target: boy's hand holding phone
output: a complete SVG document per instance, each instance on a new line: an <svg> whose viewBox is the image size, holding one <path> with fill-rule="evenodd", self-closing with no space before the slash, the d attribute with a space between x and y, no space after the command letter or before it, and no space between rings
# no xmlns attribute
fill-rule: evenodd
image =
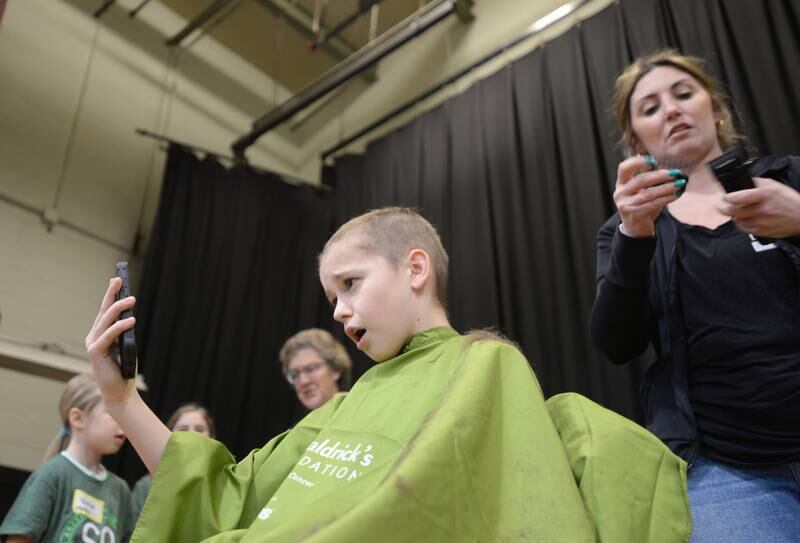
<svg viewBox="0 0 800 543"><path fill-rule="evenodd" d="M115 300L122 286L122 280L118 277L114 277L110 282L93 325L85 340L88 358L92 365L92 369L108 409L112 410L115 404L123 403L136 392L134 380L123 378L118 361L118 340L122 333L133 328L136 319L132 316L124 319L118 320L123 311L132 309L136 300L131 296L119 300Z"/></svg>
<svg viewBox="0 0 800 543"><path fill-rule="evenodd" d="M99 312L85 341L88 356L95 378L98 383L106 408L122 429L150 472L155 473L171 432L144 402L135 387L136 357L132 333L136 318L129 316L136 300L127 294L125 287L127 273L121 273L120 267L127 268L120 263L118 267L118 276L111 279L101 304ZM124 355L127 347L129 357L126 362ZM125 336L126 332L129 339L126 347Z"/></svg>

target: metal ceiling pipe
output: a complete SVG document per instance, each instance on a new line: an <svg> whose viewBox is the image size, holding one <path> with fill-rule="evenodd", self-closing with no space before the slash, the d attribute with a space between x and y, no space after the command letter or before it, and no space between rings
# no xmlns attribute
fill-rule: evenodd
<svg viewBox="0 0 800 543"><path fill-rule="evenodd" d="M286 19L305 34L309 36L314 36L314 17L303 9L302 6L296 4L289 0L255 0L261 5L272 12L286 17ZM356 52L356 49L339 37L334 37L325 44L325 50L338 60L342 60ZM327 32L324 28L320 28L321 32Z"/></svg>
<svg viewBox="0 0 800 543"><path fill-rule="evenodd" d="M336 36L345 28L353 23L363 14L370 10L382 0L359 0L358 6L355 12L346 17L329 30L318 33L308 44L309 49L314 50L327 42L331 38Z"/></svg>
<svg viewBox="0 0 800 543"><path fill-rule="evenodd" d="M128 15L132 18L137 16L138 14L151 0L141 0L139 4L131 10L129 11Z"/></svg>
<svg viewBox="0 0 800 543"><path fill-rule="evenodd" d="M435 0L424 7L413 16L400 23L379 38L324 74L292 97L254 122L251 131L234 142L232 148L234 156L244 159L244 151L264 134L351 78L372 65L396 49L456 11L456 5L459 0Z"/></svg>
<svg viewBox="0 0 800 543"><path fill-rule="evenodd" d="M201 27L226 7L232 0L214 0L210 5L191 21L178 33L166 41L166 46L177 46L195 30Z"/></svg>
<svg viewBox="0 0 800 543"><path fill-rule="evenodd" d="M163 143L171 145L176 145L204 155L210 156L222 161L230 162L232 164L238 165L238 160L234 157L224 155L200 146L177 140L151 131L146 129L136 128L134 132L138 135L150 138ZM286 182L293 185L303 185L310 186L316 189L329 190L329 188L315 184L303 179L296 177L261 168L248 164L247 168L255 172L276 175Z"/></svg>
<svg viewBox="0 0 800 543"><path fill-rule="evenodd" d="M117 1L115 0L104 0L104 2L97 8L93 14L93 17L99 18Z"/></svg>

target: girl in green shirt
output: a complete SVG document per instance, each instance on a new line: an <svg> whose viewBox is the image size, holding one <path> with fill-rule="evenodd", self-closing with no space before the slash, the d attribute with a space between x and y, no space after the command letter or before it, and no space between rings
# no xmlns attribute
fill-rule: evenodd
<svg viewBox="0 0 800 543"><path fill-rule="evenodd" d="M112 543L129 541L134 524L131 509L130 491L126 482L106 470L100 462L103 455L116 453L125 441L125 435L106 409L96 382L91 375L78 375L69 381L59 403L59 410L63 424L45 456L46 462L30 475L0 528L0 536L8 543L37 542L96 542Z"/></svg>

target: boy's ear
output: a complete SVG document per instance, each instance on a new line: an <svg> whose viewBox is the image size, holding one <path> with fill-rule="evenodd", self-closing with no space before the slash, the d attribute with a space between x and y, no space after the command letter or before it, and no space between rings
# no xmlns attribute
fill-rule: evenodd
<svg viewBox="0 0 800 543"><path fill-rule="evenodd" d="M431 274L431 260L429 255L422 249L412 249L409 253L407 258L412 290L420 290L426 285Z"/></svg>

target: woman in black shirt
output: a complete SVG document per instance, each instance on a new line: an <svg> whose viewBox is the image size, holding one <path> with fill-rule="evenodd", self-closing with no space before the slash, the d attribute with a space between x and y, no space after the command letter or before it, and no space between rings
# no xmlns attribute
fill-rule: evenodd
<svg viewBox="0 0 800 543"><path fill-rule="evenodd" d="M612 361L625 364L652 345L659 357L646 374L641 393L648 427L689 463L689 496L694 518L694 541L800 541L800 314L800 158L767 156L750 166L757 188L726 195L706 164L742 139L733 129L730 111L714 80L703 69L699 59L664 51L638 59L617 78L613 107L626 150L632 156L620 163L614 198L618 211L599 231L597 294L591 317L592 338L597 346Z"/></svg>

